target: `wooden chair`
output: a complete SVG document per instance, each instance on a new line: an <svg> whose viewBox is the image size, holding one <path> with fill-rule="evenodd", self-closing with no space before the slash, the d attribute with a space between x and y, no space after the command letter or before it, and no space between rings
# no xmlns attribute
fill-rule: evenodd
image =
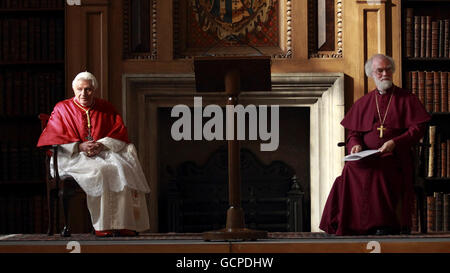
<svg viewBox="0 0 450 273"><path fill-rule="evenodd" d="M59 224L60 214L59 212L60 204L62 204L64 217L64 226L60 236L67 237L71 236L71 232L69 222L70 219L69 214L69 208L70 200L78 191L82 190L72 176L65 175L60 177L58 170L58 145L52 145L50 146L44 147L45 155L45 169L46 177L47 195L48 217L48 231L47 233L49 236L54 234L54 219L56 219L56 229L59 229ZM42 113L37 116L41 122L41 128L43 131L46 126L50 116ZM53 162L54 176L52 177L50 173L50 159L53 154Z"/></svg>

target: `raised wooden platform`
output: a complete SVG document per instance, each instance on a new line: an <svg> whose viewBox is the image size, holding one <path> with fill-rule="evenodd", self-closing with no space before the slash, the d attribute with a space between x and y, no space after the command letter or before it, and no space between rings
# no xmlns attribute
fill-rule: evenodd
<svg viewBox="0 0 450 273"><path fill-rule="evenodd" d="M200 234L181 234L169 233L165 234L155 233L144 233L137 237L98 238L91 234L74 234L70 237L65 238L58 235L50 236L43 234L20 234L0 235L0 253L66 253L74 251L84 253L368 253L372 252L391 253L450 253L450 234L427 234L384 236L333 236L322 233L268 233L268 239L253 241L205 242Z"/></svg>

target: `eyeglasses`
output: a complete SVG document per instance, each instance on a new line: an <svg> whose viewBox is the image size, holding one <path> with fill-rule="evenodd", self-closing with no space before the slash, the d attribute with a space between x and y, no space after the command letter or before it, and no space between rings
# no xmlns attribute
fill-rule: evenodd
<svg viewBox="0 0 450 273"><path fill-rule="evenodd" d="M392 68L390 67L386 67L388 68L377 68L375 71L375 73L379 75L383 74L383 72L387 72L385 73L388 74L392 73Z"/></svg>

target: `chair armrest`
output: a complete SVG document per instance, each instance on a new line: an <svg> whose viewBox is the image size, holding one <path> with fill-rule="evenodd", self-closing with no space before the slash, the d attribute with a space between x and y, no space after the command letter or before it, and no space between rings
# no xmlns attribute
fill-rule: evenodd
<svg viewBox="0 0 450 273"><path fill-rule="evenodd" d="M432 146L428 143L420 143L420 142L415 145L426 148L430 147Z"/></svg>

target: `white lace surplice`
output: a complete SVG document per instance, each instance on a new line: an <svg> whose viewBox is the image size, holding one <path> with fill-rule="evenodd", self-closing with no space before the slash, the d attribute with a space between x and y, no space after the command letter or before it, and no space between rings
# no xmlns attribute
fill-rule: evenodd
<svg viewBox="0 0 450 273"><path fill-rule="evenodd" d="M106 137L96 141L102 143L107 149L101 152L96 156L92 157L88 157L85 152L78 152L78 143L73 143L61 145L58 154L58 163L59 175L71 175L85 192L90 196L101 196L104 189L109 189L110 191L117 192L123 191L125 186L148 194L150 190L138 158L135 146L113 138ZM50 172L53 176L53 167Z"/></svg>

